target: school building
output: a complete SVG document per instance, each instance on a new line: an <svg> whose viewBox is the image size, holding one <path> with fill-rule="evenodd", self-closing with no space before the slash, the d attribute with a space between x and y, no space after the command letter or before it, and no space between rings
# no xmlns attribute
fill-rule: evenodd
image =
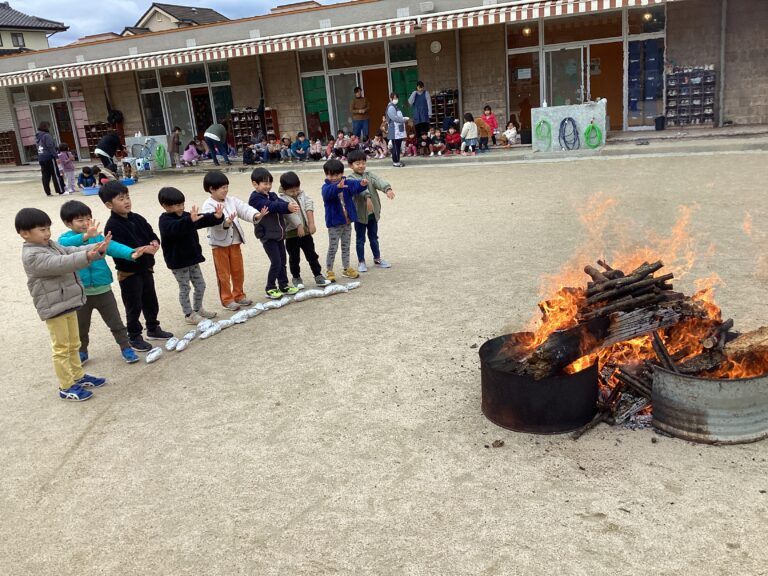
<svg viewBox="0 0 768 576"><path fill-rule="evenodd" d="M420 78L433 96L435 118L469 111L479 115L486 104L494 108L501 126L514 117L526 132L531 130L531 110L545 102L552 106L606 98L611 130L652 129L662 116L670 127L686 127L768 123L768 1L762 0L357 0L326 6L313 1L276 7L267 15L120 37L0 57L0 133L16 139L19 162L35 161L34 130L39 121L50 120L56 141L68 142L80 157L87 157L94 136L114 109L124 116L118 127L125 136L169 134L174 125L181 126L185 140L203 132L212 121L227 121L233 132L243 129L238 119L249 115L242 109L257 108L263 99L276 132L294 135L301 130L318 137L351 127L350 106L354 86L361 85L372 104L370 130L377 130L391 90L398 93L407 116L407 98Z"/></svg>

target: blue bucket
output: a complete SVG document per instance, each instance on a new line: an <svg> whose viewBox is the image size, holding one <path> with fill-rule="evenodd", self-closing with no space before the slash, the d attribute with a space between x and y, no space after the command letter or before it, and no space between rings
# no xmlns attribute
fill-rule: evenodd
<svg viewBox="0 0 768 576"><path fill-rule="evenodd" d="M136 183L136 180L132 178L124 178L120 180L122 181L120 182L127 186L128 186L132 185Z"/></svg>
<svg viewBox="0 0 768 576"><path fill-rule="evenodd" d="M99 189L99 187L84 187L82 190L82 194L86 196L98 195Z"/></svg>

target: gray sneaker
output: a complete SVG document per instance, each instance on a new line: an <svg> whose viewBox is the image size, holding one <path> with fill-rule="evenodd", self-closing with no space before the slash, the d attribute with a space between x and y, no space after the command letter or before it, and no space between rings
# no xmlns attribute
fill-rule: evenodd
<svg viewBox="0 0 768 576"><path fill-rule="evenodd" d="M197 324L204 319L201 315L194 311L188 315L185 316L185 323L193 325Z"/></svg>
<svg viewBox="0 0 768 576"><path fill-rule="evenodd" d="M294 277L293 279L292 277L292 282L293 286L299 289L303 289L304 287L303 280L299 277Z"/></svg>
<svg viewBox="0 0 768 576"><path fill-rule="evenodd" d="M236 311L240 309L240 305L236 302L232 302L224 306L224 308L230 311Z"/></svg>
<svg viewBox="0 0 768 576"><path fill-rule="evenodd" d="M314 279L316 283L317 286L325 286L329 284L329 283L324 276L320 274L320 275L315 276Z"/></svg>
<svg viewBox="0 0 768 576"><path fill-rule="evenodd" d="M253 301L247 298L240 299L242 300L237 301L237 304L242 307L247 307L252 305Z"/></svg>
<svg viewBox="0 0 768 576"><path fill-rule="evenodd" d="M368 269L365 261L360 261L357 268L358 272L363 273L368 271Z"/></svg>

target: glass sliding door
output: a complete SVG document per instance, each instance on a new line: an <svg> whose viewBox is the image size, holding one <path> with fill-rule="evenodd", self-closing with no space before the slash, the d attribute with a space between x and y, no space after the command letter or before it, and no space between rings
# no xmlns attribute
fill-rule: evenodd
<svg viewBox="0 0 768 576"><path fill-rule="evenodd" d="M519 129L531 130L531 109L540 107L540 83L539 52L527 52L509 55L508 59L509 71L509 118L517 121ZM505 129L500 126L501 131Z"/></svg>
<svg viewBox="0 0 768 576"><path fill-rule="evenodd" d="M584 47L579 46L574 48L564 48L546 52L546 75L547 101L550 106L572 105L583 103L585 94L583 57Z"/></svg>
<svg viewBox="0 0 768 576"><path fill-rule="evenodd" d="M354 88L359 85L359 81L357 73L342 73L330 77L332 93L332 99L334 103L335 123L335 131L342 130L346 132L352 132L352 122L351 105L354 98Z"/></svg>
<svg viewBox="0 0 768 576"><path fill-rule="evenodd" d="M325 76L302 77L302 88L305 108L306 122L308 132L307 135L309 139L313 138L328 139L331 135L331 131L328 100L326 90Z"/></svg>
<svg viewBox="0 0 768 576"><path fill-rule="evenodd" d="M181 91L171 91L165 92L165 98L169 121L169 130L173 130L175 126L181 127L182 136L182 140L190 138L194 133L190 107L187 91L183 90Z"/></svg>
<svg viewBox="0 0 768 576"><path fill-rule="evenodd" d="M647 127L654 126L656 117L663 115L664 79L664 40L660 38L647 40L631 41L628 44L627 92L628 96L627 109L627 127ZM686 103L688 99L678 99L677 103Z"/></svg>

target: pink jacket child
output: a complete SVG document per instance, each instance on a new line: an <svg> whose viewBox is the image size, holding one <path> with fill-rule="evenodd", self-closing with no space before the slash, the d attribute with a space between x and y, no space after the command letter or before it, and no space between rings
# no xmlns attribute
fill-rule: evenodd
<svg viewBox="0 0 768 576"><path fill-rule="evenodd" d="M182 160L185 165L191 165L196 163L199 157L194 141L189 143L182 156Z"/></svg>

